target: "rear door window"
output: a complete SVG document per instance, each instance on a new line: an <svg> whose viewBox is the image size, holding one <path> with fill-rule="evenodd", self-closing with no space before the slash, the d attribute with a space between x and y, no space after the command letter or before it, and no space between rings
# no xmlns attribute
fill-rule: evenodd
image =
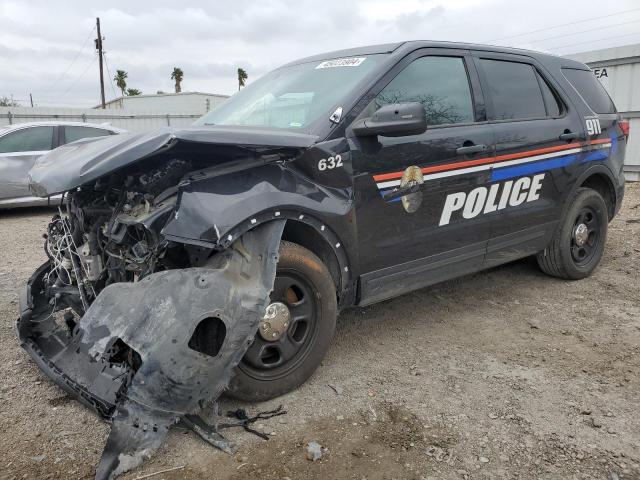
<svg viewBox="0 0 640 480"><path fill-rule="evenodd" d="M377 96L375 100L375 108L379 108L384 105L396 103L419 102L424 106L428 125L441 125L446 124L469 123L474 122L474 114L471 90L463 58L459 57L429 56L416 59L397 75Z"/></svg>
<svg viewBox="0 0 640 480"><path fill-rule="evenodd" d="M481 59L480 61L487 83L493 107L493 113L490 119L495 120L509 120L533 118L542 118L547 116L545 105L540 86L536 77L537 73L532 65L524 63L490 59Z"/></svg>
<svg viewBox="0 0 640 480"><path fill-rule="evenodd" d="M562 68L564 76L592 110L596 113L604 114L616 112L613 102L604 88L596 78L592 71L567 68Z"/></svg>
<svg viewBox="0 0 640 480"><path fill-rule="evenodd" d="M105 136L110 135L110 131L102 129L92 127L74 126L65 126L65 143L69 143L83 138L88 138Z"/></svg>
<svg viewBox="0 0 640 480"><path fill-rule="evenodd" d="M38 126L36 127L24 128L8 134L0 138L0 153L25 152L47 151L52 149L53 134L54 126Z"/></svg>

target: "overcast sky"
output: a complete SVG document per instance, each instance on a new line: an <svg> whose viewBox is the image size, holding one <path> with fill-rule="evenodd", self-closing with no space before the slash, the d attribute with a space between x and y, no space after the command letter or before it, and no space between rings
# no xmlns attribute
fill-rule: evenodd
<svg viewBox="0 0 640 480"><path fill-rule="evenodd" d="M150 93L174 90L170 74L175 65L184 71L183 90L230 94L237 90L236 69L241 66L248 72L250 82L282 63L321 52L362 45L413 39L429 39L501 44L565 54L640 42L640 2L636 0L445 0L235 0L231 2L146 0L111 0L107 2L31 0L10 1L0 0L0 96L11 96L26 105L31 92L37 106L63 105L89 108L99 102L98 64L93 42L95 35L95 17L100 17L109 74L105 70L107 99L114 98L118 93L111 79L118 68L128 72L128 86Z"/></svg>

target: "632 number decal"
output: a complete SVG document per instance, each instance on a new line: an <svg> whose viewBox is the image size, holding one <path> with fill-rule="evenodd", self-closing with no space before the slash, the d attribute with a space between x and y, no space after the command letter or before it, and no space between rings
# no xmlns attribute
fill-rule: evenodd
<svg viewBox="0 0 640 480"><path fill-rule="evenodd" d="M319 160L318 164L318 168L321 172L327 169L332 169L344 166L343 165L342 159L340 155L336 155L325 159Z"/></svg>

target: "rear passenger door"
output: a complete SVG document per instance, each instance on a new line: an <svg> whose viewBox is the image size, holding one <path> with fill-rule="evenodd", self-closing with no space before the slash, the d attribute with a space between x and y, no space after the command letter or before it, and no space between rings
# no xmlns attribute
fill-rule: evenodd
<svg viewBox="0 0 640 480"><path fill-rule="evenodd" d="M564 193L570 184L577 167L577 158L584 135L581 121L549 74L533 59L525 56L480 52L474 54L486 98L488 119L493 127L496 141L496 154L489 182L496 193L496 213L492 215L490 239L487 246L486 266L497 264L538 252L547 245L560 218Z"/></svg>

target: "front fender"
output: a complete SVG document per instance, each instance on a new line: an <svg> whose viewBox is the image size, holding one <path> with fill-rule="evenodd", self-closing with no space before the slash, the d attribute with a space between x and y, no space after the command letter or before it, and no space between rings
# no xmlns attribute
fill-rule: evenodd
<svg viewBox="0 0 640 480"><path fill-rule="evenodd" d="M224 250L237 238L258 225L278 218L296 220L310 225L332 246L343 276L343 286L348 285L353 274L350 270L357 253L350 250L355 244L355 224L353 212L353 191L352 187L338 188L320 185L289 164L273 163L239 171L195 180L182 184L175 212L161 231L167 240Z"/></svg>
<svg viewBox="0 0 640 480"><path fill-rule="evenodd" d="M331 223L339 223L351 211L353 204L352 188L333 188L319 185L303 175L281 163L274 163L249 169L189 182L181 185L180 192L174 215L163 228L162 233L167 238L175 237L186 243L191 240L199 244L225 248L235 239L234 232L240 223L248 221L248 228L257 223L250 221L265 212L275 212L279 210L306 212Z"/></svg>

